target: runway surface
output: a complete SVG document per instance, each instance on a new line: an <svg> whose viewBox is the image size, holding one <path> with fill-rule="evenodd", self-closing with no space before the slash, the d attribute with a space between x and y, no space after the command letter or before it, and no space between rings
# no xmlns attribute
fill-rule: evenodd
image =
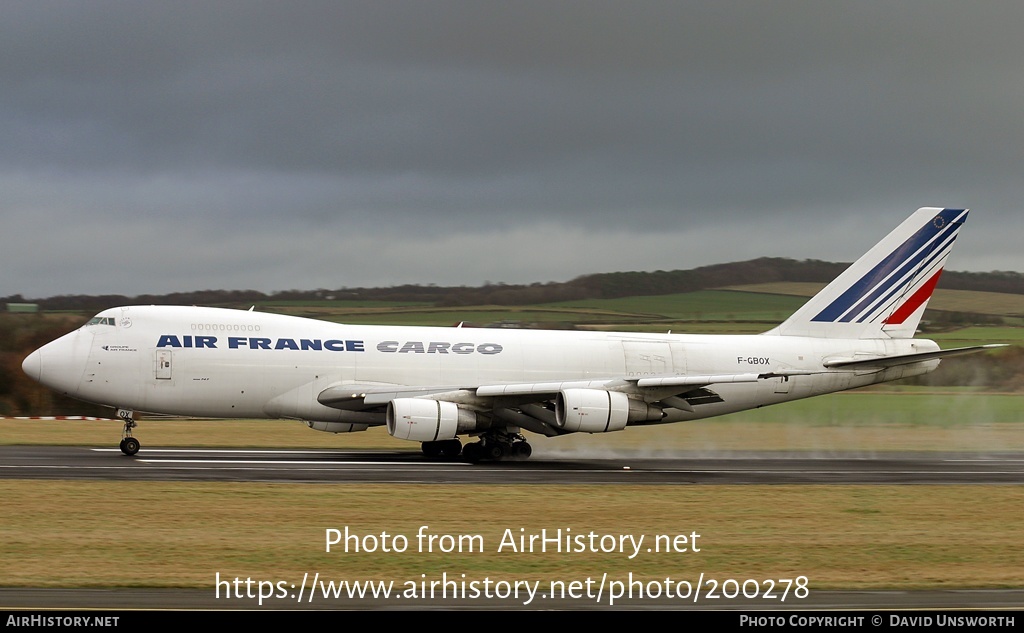
<svg viewBox="0 0 1024 633"><path fill-rule="evenodd" d="M1024 453L882 453L870 455L837 452L826 455L775 452L685 453L654 457L626 451L598 458L568 454L535 457L527 461L473 464L428 459L416 452L167 448L143 448L136 456L126 457L116 448L40 446L0 446L0 478L88 479L107 480L168 480L457 484L497 483L622 484L1015 484L1024 483Z"/></svg>
<svg viewBox="0 0 1024 633"><path fill-rule="evenodd" d="M833 452L826 455L792 452L677 453L670 456L654 456L625 450L598 456L568 453L536 456L528 461L474 464L430 460L415 452L371 451L166 448L145 447L134 457L123 456L117 448L45 446L0 446L0 478L129 481L249 481L258 482L458 484L521 484L525 483L725 485L762 484L901 484L1024 484L1024 453L884 453L870 454ZM782 603L748 600L681 602L664 600L617 603L618 609L737 609L741 610L984 609L1019 609L1024 603L1024 590L833 592L813 591L808 601ZM0 609L189 609L267 609L249 599L218 600L212 590L172 589L30 589L0 588ZM523 606L502 601L384 603L372 599L348 601L325 600L311 605L276 603L272 609L509 609ZM555 609L603 608L596 604L549 600L530 608Z"/></svg>

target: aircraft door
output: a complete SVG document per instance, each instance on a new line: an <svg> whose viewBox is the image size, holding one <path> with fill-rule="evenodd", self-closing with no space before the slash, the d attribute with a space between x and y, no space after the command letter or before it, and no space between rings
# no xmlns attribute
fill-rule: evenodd
<svg viewBox="0 0 1024 633"><path fill-rule="evenodd" d="M170 380L172 377L172 350L157 350L155 353L155 378L158 380Z"/></svg>

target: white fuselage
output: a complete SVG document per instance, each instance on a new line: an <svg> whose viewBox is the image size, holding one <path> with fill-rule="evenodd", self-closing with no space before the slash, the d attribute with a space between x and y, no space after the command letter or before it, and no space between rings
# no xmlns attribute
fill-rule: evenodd
<svg viewBox="0 0 1024 633"><path fill-rule="evenodd" d="M885 369L829 370L822 365L827 360L937 351L934 342L917 339L841 339L770 335L696 335L348 325L258 312L194 307L135 306L106 310L89 324L37 350L24 362L26 372L52 388L75 398L130 410L201 417L294 418L315 421L383 424L383 413L335 409L319 403L316 396L329 387L341 385L432 385L464 390L489 385L665 376L784 373L788 375L745 383L710 385L722 400L693 407L668 408L663 422L697 419L851 388L931 371L939 362L935 360Z"/></svg>

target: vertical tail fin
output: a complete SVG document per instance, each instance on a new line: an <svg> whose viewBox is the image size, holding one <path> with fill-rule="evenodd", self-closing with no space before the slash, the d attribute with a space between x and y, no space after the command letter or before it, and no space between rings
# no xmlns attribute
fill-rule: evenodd
<svg viewBox="0 0 1024 633"><path fill-rule="evenodd" d="M965 209L920 208L782 324L769 333L791 336L808 336L830 338L909 338L913 337L929 299L937 283L956 237L969 211Z"/></svg>

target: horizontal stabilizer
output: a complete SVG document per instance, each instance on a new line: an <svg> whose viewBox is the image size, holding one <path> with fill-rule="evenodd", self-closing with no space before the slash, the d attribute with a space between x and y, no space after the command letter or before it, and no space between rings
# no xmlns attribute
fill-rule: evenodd
<svg viewBox="0 0 1024 633"><path fill-rule="evenodd" d="M824 365L828 368L874 367L889 367L910 364L952 356L964 355L1007 346L1006 344L989 344L984 345L910 354L887 356L865 359L840 359L825 361Z"/></svg>

